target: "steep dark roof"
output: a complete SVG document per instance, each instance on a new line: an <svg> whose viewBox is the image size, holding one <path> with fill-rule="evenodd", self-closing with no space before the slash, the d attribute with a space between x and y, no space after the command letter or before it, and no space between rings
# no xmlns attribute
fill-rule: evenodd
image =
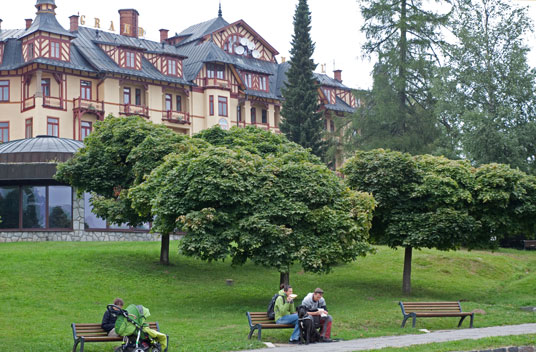
<svg viewBox="0 0 536 352"><path fill-rule="evenodd" d="M37 0L37 1L36 5L49 4L51 4L55 6L55 0Z"/></svg>
<svg viewBox="0 0 536 352"><path fill-rule="evenodd" d="M336 96L336 103L334 104L327 104L323 106L327 109L340 112L351 113L355 112L356 109L350 106L340 98Z"/></svg>
<svg viewBox="0 0 536 352"><path fill-rule="evenodd" d="M188 44L201 38L208 34L212 33L217 30L226 26L230 24L221 17L217 17L208 21L193 25L184 30L177 35L179 37L187 36L188 37L178 44L176 45L180 46Z"/></svg>
<svg viewBox="0 0 536 352"><path fill-rule="evenodd" d="M182 56L178 49L172 46L167 45L162 49L161 44L143 39L128 37L84 27L79 27L76 38L73 41L74 46L79 50L84 57L97 71L101 72L125 74L150 79L187 85L192 84L183 78L164 75L153 66L146 58L142 56L142 69L138 70L119 67L98 45L98 43L106 43L118 46L126 46L143 51L157 52L162 54L178 56Z"/></svg>
<svg viewBox="0 0 536 352"><path fill-rule="evenodd" d="M322 73L315 73L315 75L320 85L334 87L346 90L350 90L350 88L349 88L340 82Z"/></svg>
<svg viewBox="0 0 536 352"><path fill-rule="evenodd" d="M73 37L71 33L63 28L56 19L56 15L51 13L38 13L35 19L32 24L21 36L24 37L29 35L38 31L43 31L64 36Z"/></svg>

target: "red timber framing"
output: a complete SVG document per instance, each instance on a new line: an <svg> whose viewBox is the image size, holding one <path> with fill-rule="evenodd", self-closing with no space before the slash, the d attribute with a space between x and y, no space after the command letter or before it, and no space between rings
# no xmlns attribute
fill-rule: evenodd
<svg viewBox="0 0 536 352"><path fill-rule="evenodd" d="M353 108L357 108L357 103L356 99L354 95L351 91L348 90L336 89L336 96L343 100L346 103Z"/></svg>
<svg viewBox="0 0 536 352"><path fill-rule="evenodd" d="M3 61L4 46L4 42L0 42L0 65L2 65Z"/></svg>
<svg viewBox="0 0 536 352"><path fill-rule="evenodd" d="M144 53L145 58L158 70L163 74L175 77L183 77L183 60L185 57L176 55L178 56L163 55L152 53ZM172 61L175 65L175 72L169 65Z"/></svg>
<svg viewBox="0 0 536 352"><path fill-rule="evenodd" d="M229 38L234 41L235 37L243 38L247 39L255 44L255 48L260 54L259 59L265 61L276 62L275 57L280 53L274 48L268 42L243 20L239 20L213 32L208 34L202 39L206 41L212 38L213 42L225 51L226 46L229 51ZM234 52L227 51L233 54Z"/></svg>
<svg viewBox="0 0 536 352"><path fill-rule="evenodd" d="M25 62L31 61L32 59L39 58L46 58L60 61L69 62L70 60L70 37L62 36L40 31L33 34L23 39L22 50L23 57Z"/></svg>
<svg viewBox="0 0 536 352"><path fill-rule="evenodd" d="M241 71L242 78L245 85L249 89L259 91L268 92L270 91L269 80L269 76L261 74L245 71Z"/></svg>
<svg viewBox="0 0 536 352"><path fill-rule="evenodd" d="M210 77L207 69L207 65L204 66L199 73L195 81L196 85L202 88L195 87L193 90L199 92L204 92L205 89L214 88L230 91L230 93L236 95L240 92L240 88L245 89L239 77L237 72L232 65L225 65L224 75L224 79L218 79L215 71L214 77Z"/></svg>
<svg viewBox="0 0 536 352"><path fill-rule="evenodd" d="M133 50L129 49L119 48L119 66L123 68L128 68L138 70L142 70L142 54Z"/></svg>

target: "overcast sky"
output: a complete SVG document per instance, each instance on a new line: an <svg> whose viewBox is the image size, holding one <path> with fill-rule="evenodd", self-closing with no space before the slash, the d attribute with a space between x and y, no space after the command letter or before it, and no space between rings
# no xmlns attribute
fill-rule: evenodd
<svg viewBox="0 0 536 352"><path fill-rule="evenodd" d="M372 82L370 74L373 63L362 57L361 47L365 38L360 32L362 21L357 0L308 0L312 16L312 38L316 45L314 60L319 64L317 72L321 71L321 63L326 65L327 74L333 76L334 67L343 70L342 77L345 84L354 88L370 88ZM112 20L117 31L119 27L119 18L118 9L127 8L136 8L140 14L139 23L147 33L145 39L159 40L159 28L170 29L170 36L190 26L217 17L219 0L193 0L188 1L152 0L93 0L89 1L71 0L56 0L58 21L67 29L69 28L69 16L75 14L86 15L86 26L93 27L95 17L99 18L103 29L107 29ZM289 58L290 43L293 30L292 22L297 0L221 0L224 19L230 23L243 19L274 47L280 52L279 63L282 57ZM14 2L9 1L9 6L4 6L0 16L3 20L2 29L24 28L24 18L35 18L35 0L21 0ZM530 16L536 23L536 1L528 0L515 2L530 7ZM536 66L536 57L534 50L529 57L531 66ZM535 43L536 35L526 39L531 43Z"/></svg>

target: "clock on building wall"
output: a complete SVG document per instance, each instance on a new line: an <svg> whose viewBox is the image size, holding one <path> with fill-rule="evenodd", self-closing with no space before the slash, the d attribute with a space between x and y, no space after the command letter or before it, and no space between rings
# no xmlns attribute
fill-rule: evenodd
<svg viewBox="0 0 536 352"><path fill-rule="evenodd" d="M227 120L223 118L222 117L219 121L219 123L220 127L224 130L229 130L229 124Z"/></svg>

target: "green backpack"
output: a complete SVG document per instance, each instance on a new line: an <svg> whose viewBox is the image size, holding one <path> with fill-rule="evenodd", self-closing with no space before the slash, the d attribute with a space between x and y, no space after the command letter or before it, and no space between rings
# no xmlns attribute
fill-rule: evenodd
<svg viewBox="0 0 536 352"><path fill-rule="evenodd" d="M139 305L138 306L131 304L125 309L128 313L130 319L134 321L141 327L148 326L145 322L150 315L149 309ZM115 325L115 331L118 335L123 336L130 336L136 332L136 325L128 321L127 318L122 315L118 315Z"/></svg>

